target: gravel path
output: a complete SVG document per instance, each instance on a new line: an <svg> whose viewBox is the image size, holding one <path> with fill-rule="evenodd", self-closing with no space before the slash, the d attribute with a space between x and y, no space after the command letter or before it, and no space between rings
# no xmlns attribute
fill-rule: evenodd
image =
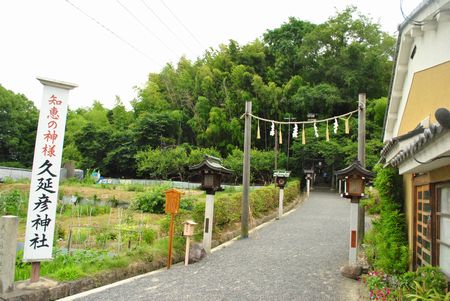
<svg viewBox="0 0 450 301"><path fill-rule="evenodd" d="M170 270L162 270L114 285L67 298L64 300L159 300L300 300L310 301L319 300L358 300L358 282L342 277L339 272L339 267L346 263L348 255L349 202L334 194L323 192L313 192L310 197L297 209L279 220L271 222L266 226L252 233L249 239L235 241L230 245L215 252L199 263L185 267L181 264L174 265Z"/></svg>

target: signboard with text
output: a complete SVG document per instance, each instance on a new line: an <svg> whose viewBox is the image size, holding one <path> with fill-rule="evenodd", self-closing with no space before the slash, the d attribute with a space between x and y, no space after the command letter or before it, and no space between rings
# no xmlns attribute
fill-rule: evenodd
<svg viewBox="0 0 450 301"><path fill-rule="evenodd" d="M35 262L52 259L52 252L58 194L61 162L62 156L65 127L67 112L69 90L77 86L72 84L40 78L37 79L44 85L43 94L39 117L30 187L23 260L29 262Z"/></svg>

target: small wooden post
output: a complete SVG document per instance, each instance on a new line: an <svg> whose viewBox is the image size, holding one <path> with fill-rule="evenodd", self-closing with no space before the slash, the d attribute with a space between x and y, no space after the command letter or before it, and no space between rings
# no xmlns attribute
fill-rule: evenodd
<svg viewBox="0 0 450 301"><path fill-rule="evenodd" d="M40 279L40 262L32 262L32 268L31 272L30 283L34 283L39 281Z"/></svg>
<svg viewBox="0 0 450 301"><path fill-rule="evenodd" d="M167 269L169 269L171 265L172 257L172 248L174 232L174 220L175 214L173 213L172 212L171 217L169 229L169 237L168 256Z"/></svg>
<svg viewBox="0 0 450 301"><path fill-rule="evenodd" d="M67 250L69 256L70 254L71 245L72 239L72 231L73 231L71 226L70 225L69 234L68 241Z"/></svg>
<svg viewBox="0 0 450 301"><path fill-rule="evenodd" d="M187 266L189 261L189 255L190 241L190 237L188 236L186 237L186 241L185 258L185 266Z"/></svg>

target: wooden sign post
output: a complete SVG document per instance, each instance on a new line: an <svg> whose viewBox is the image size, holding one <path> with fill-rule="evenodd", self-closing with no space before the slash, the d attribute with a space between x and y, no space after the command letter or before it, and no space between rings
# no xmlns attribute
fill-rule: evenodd
<svg viewBox="0 0 450 301"><path fill-rule="evenodd" d="M69 91L78 85L42 78L38 78L44 87L37 131L30 188L25 237L23 261L32 263L32 272L30 278L31 284L40 280L40 261L52 260L54 231L56 222L56 210L58 199L59 182L67 111Z"/></svg>
<svg viewBox="0 0 450 301"><path fill-rule="evenodd" d="M178 212L179 208L181 195L182 193L179 191L175 189L171 189L167 191L166 192L166 196L165 213L167 214L171 214L171 217L169 229L169 237L168 256L167 269L169 269L171 265L172 257L172 248L174 232L174 222L175 216Z"/></svg>

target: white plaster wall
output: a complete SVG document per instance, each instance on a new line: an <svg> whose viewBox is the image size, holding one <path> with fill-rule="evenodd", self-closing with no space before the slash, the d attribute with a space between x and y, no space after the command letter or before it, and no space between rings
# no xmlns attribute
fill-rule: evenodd
<svg viewBox="0 0 450 301"><path fill-rule="evenodd" d="M410 53L415 45L417 48L416 53L413 59L409 58L408 69L405 79L402 91L402 96L398 110L399 114L394 126L393 134L394 137L398 135L401 119L406 106L413 79L415 73L435 66L441 64L450 60L450 22L444 22L442 23L438 23L435 31L425 31L422 36L414 38L410 49Z"/></svg>

